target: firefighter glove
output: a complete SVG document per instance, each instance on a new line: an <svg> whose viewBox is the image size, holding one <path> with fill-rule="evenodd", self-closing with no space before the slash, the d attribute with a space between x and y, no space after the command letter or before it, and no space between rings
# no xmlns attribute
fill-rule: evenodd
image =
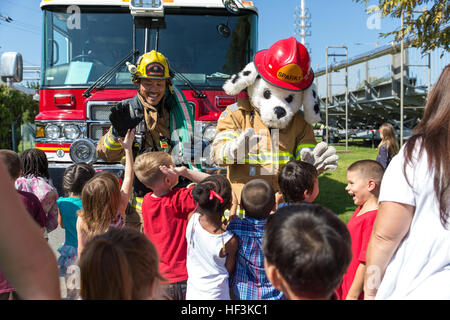
<svg viewBox="0 0 450 320"><path fill-rule="evenodd" d="M141 122L143 118L143 114L141 115L132 116L130 113L130 107L128 103L119 102L119 103L111 108L111 112L109 117L112 127L112 134L116 137L125 137L128 129L133 129Z"/></svg>

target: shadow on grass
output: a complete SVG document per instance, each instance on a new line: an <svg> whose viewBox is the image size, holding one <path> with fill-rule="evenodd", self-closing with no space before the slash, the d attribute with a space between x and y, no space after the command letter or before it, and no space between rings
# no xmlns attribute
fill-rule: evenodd
<svg viewBox="0 0 450 320"><path fill-rule="evenodd" d="M354 204L352 199L345 190L346 184L338 181L329 177L331 174L326 172L319 176L319 194L314 203L320 204L330 209L339 216L340 219L347 223L350 217L356 208Z"/></svg>

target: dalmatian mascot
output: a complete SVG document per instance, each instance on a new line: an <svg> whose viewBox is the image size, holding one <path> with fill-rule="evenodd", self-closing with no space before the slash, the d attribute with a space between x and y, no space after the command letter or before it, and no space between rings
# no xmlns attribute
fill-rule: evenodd
<svg viewBox="0 0 450 320"><path fill-rule="evenodd" d="M322 142L316 145L312 125L320 120L319 99L313 82L314 74L310 67L310 58L306 48L293 37L276 42L268 49L257 52L254 57L254 61L245 66L243 70L226 81L223 87L227 94L236 95L247 88L248 98L240 99L223 111L218 121L216 134L213 142L212 155L214 162L220 166L227 166L227 175L239 200L242 189L245 183L254 178L266 179L278 192L277 176L282 166L293 159L306 161L314 165L319 172L336 169L338 157L335 149ZM303 106L303 112L299 109Z"/></svg>

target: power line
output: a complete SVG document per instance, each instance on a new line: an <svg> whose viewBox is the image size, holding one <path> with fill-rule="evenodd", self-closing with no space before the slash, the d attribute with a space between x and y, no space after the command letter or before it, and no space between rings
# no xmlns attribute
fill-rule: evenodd
<svg viewBox="0 0 450 320"><path fill-rule="evenodd" d="M0 12L0 20L2 20L8 23L15 23L27 28L39 29L40 27L39 25L29 24L20 20L14 19L12 18L8 15L2 15Z"/></svg>
<svg viewBox="0 0 450 320"><path fill-rule="evenodd" d="M22 27L21 27L17 25L5 24L1 24L0 26L10 27L23 31L32 33L38 35L39 35L41 34L37 32L33 30L32 30Z"/></svg>
<svg viewBox="0 0 450 320"><path fill-rule="evenodd" d="M13 22L14 24L14 22L19 25L27 28L38 29L41 27L38 25L29 24L21 21L21 20L14 19Z"/></svg>

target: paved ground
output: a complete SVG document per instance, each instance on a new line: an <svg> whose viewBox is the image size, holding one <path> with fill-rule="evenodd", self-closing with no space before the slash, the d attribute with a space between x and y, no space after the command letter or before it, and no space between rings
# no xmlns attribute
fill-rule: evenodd
<svg viewBox="0 0 450 320"><path fill-rule="evenodd" d="M64 229L62 229L59 225L58 228L54 230L48 234L49 240L49 244L53 250L57 258L59 257L59 252L58 254L57 250L63 243L65 239L65 236Z"/></svg>
<svg viewBox="0 0 450 320"><path fill-rule="evenodd" d="M49 240L49 244L55 254L56 258L60 256L57 250L63 243L65 239L65 231L59 226L54 230L48 234ZM61 296L63 299L67 299L67 295L66 280L62 277L60 277L60 282Z"/></svg>

